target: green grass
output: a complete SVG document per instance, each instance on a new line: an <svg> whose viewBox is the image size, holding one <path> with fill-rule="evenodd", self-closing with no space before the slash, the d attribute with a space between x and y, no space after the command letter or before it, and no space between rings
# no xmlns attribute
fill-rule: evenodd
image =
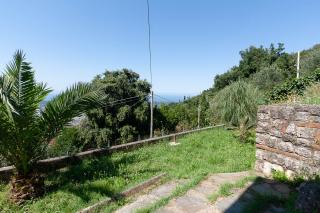
<svg viewBox="0 0 320 213"><path fill-rule="evenodd" d="M251 144L241 144L233 136L232 132L222 129L215 129L189 135L179 139L180 146L169 146L167 142L146 146L130 152L123 152L115 153L110 156L98 159L86 160L82 164L72 167L68 170L50 175L46 180L47 191L44 197L28 203L22 208L9 204L7 197L9 186L5 185L0 186L0 211L3 212L73 212L93 204L100 200L113 196L120 192L149 178L163 172L167 172L167 179L189 179L189 183L177 189L172 196L182 195L189 188L195 185L205 177L208 173L229 172L234 172L252 169L255 161L255 147ZM104 212L110 212L127 201L121 200L104 209ZM169 200L164 200L158 206L164 205Z"/></svg>
<svg viewBox="0 0 320 213"><path fill-rule="evenodd" d="M253 175L251 176L245 177L238 181L234 183L226 183L220 186L219 191L209 196L209 199L212 203L216 201L219 197L226 197L232 194L232 190L234 189L243 188L248 182L252 181L256 181L257 179L257 177Z"/></svg>

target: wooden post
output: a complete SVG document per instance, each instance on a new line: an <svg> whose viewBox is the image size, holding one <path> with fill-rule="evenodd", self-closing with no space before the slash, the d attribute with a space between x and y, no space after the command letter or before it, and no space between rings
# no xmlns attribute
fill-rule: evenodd
<svg viewBox="0 0 320 213"><path fill-rule="evenodd" d="M201 106L199 101L198 110L198 130L200 127L200 118Z"/></svg>
<svg viewBox="0 0 320 213"><path fill-rule="evenodd" d="M299 70L300 72L300 51L298 51L297 56L297 79L299 79L300 75Z"/></svg>
<svg viewBox="0 0 320 213"><path fill-rule="evenodd" d="M150 106L150 138L153 138L153 91L151 91L151 95Z"/></svg>

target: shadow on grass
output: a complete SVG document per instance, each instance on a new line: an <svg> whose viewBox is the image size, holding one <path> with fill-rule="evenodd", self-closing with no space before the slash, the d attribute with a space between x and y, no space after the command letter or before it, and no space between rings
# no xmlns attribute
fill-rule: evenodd
<svg viewBox="0 0 320 213"><path fill-rule="evenodd" d="M120 170L129 165L146 160L145 158L132 153L128 154L124 154L119 158L113 159L109 156L106 156L83 161L81 164L69 167L52 173L48 175L47 180L46 192L45 197L57 191L67 191L79 197L86 202L90 201L92 193L98 194L109 197L117 197L118 193L127 185L130 180L130 176L128 177ZM146 168L142 168L138 174L151 173L155 174L159 171Z"/></svg>

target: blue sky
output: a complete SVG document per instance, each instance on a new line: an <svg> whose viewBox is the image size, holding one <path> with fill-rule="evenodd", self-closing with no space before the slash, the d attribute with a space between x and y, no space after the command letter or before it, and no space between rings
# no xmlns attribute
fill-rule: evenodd
<svg viewBox="0 0 320 213"><path fill-rule="evenodd" d="M286 50L290 52L308 48L320 42L319 14L320 1L302 0L223 0L219 1L209 0L150 0L152 45L153 55L153 79L155 93L164 94L175 94L194 95L212 86L214 76L225 71L238 63L240 50L244 49L251 45L267 45L280 42L285 43ZM137 72L145 79L150 79L148 67L148 46L146 9L146 0L0 0L0 67L2 71L16 49L24 49L37 72L37 79L45 82L57 92L78 81L89 81L98 74L103 73L105 69L111 70L123 68L129 68Z"/></svg>

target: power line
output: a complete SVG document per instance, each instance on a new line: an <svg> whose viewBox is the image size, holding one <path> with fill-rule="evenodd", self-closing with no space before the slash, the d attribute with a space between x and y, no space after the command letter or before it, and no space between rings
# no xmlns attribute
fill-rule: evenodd
<svg viewBox="0 0 320 213"><path fill-rule="evenodd" d="M156 97L160 98L167 101L171 103L171 102L175 103L177 101L175 101L168 99L156 94L153 95L158 96Z"/></svg>
<svg viewBox="0 0 320 213"><path fill-rule="evenodd" d="M122 99L107 103L105 106L114 106L127 103L134 101L138 98L141 98L137 101L143 100L141 99L144 98L148 95L141 95L137 96L131 97L123 99Z"/></svg>
<svg viewBox="0 0 320 213"><path fill-rule="evenodd" d="M122 102L123 101L132 99L144 96L148 96L146 95L140 95L136 96L130 97L122 99L121 99L107 103L110 104L117 103L118 102Z"/></svg>

